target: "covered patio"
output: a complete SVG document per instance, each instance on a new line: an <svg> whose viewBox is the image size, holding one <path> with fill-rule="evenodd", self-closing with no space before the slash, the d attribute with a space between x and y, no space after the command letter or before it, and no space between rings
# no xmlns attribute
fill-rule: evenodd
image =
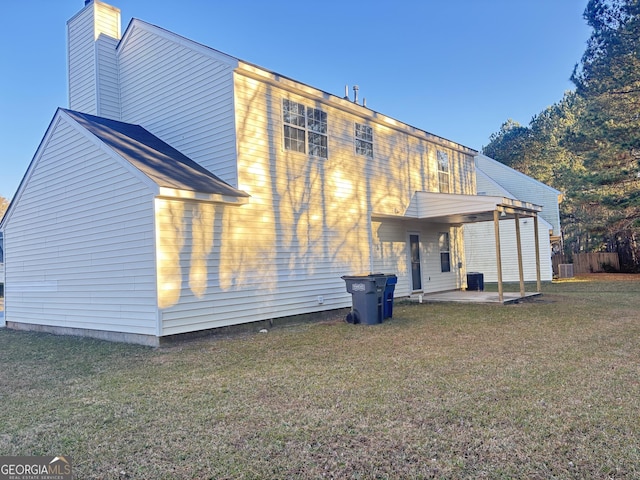
<svg viewBox="0 0 640 480"><path fill-rule="evenodd" d="M416 191L402 218L423 220L432 223L447 224L454 226L480 222L493 222L494 228L495 260L497 276L498 292L457 291L422 294L423 301L427 298L431 301L463 301L481 303L508 303L532 296L541 295L540 252L538 218L538 213L542 211L542 207L532 203L501 196L469 195ZM503 286L502 260L500 238L500 222L512 219L515 223L515 229L520 289L519 293L505 293ZM536 276L536 291L532 293L525 292L525 286L520 225L520 218L532 218L534 225Z"/></svg>

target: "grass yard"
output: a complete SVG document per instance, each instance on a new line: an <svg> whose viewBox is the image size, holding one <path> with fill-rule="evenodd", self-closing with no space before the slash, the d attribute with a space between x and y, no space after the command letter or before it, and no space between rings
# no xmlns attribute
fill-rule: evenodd
<svg viewBox="0 0 640 480"><path fill-rule="evenodd" d="M640 276L592 277L546 285L542 298L511 306L395 303L394 319L378 326L348 325L341 320L284 327L269 332L207 337L157 349L78 338L0 330L0 455L68 455L73 459L75 479L97 479L442 478L578 478L583 479L640 478Z"/></svg>

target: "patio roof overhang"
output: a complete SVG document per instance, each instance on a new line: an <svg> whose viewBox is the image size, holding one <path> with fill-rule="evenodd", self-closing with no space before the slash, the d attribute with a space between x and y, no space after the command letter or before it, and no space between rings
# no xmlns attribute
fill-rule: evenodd
<svg viewBox="0 0 640 480"><path fill-rule="evenodd" d="M542 211L542 207L535 204L505 197L497 196L471 195L440 193L417 191L403 215L392 215L374 212L373 217L387 217L411 219L426 220L432 223L439 223L457 225L480 222L494 221L494 212L500 213L500 219L505 219L518 217L534 217Z"/></svg>
<svg viewBox="0 0 640 480"><path fill-rule="evenodd" d="M540 264L540 248L538 238L538 213L542 212L542 207L532 203L500 196L469 195L440 193L417 191L414 195L404 213L388 214L372 212L372 218L391 218L407 220L420 220L432 223L456 226L472 223L493 221L494 225L496 254L496 264L498 280L498 293L499 301L503 302L504 297L502 277L502 267L500 237L500 226L501 220L511 219L515 220L515 231L520 283L520 296L525 298L525 290L520 232L520 218L533 216L536 265L536 276L537 292L541 291Z"/></svg>

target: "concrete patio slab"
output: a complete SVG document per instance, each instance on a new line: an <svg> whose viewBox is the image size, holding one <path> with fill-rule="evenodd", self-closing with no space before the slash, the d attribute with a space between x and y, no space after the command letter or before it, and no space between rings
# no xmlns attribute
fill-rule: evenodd
<svg viewBox="0 0 640 480"><path fill-rule="evenodd" d="M443 302L456 303L500 304L498 292L472 291L466 291L457 290L451 291L433 293L413 294L408 300L418 302L422 299L422 303L439 303ZM543 295L539 292L526 292L523 298L519 292L503 292L503 304L517 303L524 300Z"/></svg>

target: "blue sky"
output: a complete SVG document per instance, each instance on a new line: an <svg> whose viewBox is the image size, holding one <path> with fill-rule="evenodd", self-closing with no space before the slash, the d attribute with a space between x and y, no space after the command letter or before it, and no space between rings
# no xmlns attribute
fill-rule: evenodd
<svg viewBox="0 0 640 480"><path fill-rule="evenodd" d="M344 95L344 85L359 85L359 98L366 98L368 107L406 123L478 150L489 142L489 136L510 118L526 125L532 117L562 98L564 92L574 88L568 78L584 51L590 31L582 17L587 0L324 0L320 2L273 0L180 0L108 0L122 11L122 31L134 16L226 53L336 95ZM0 196L12 198L56 110L67 105L66 21L83 8L84 0L17 0L3 3L3 27L0 31L3 71L0 80Z"/></svg>

